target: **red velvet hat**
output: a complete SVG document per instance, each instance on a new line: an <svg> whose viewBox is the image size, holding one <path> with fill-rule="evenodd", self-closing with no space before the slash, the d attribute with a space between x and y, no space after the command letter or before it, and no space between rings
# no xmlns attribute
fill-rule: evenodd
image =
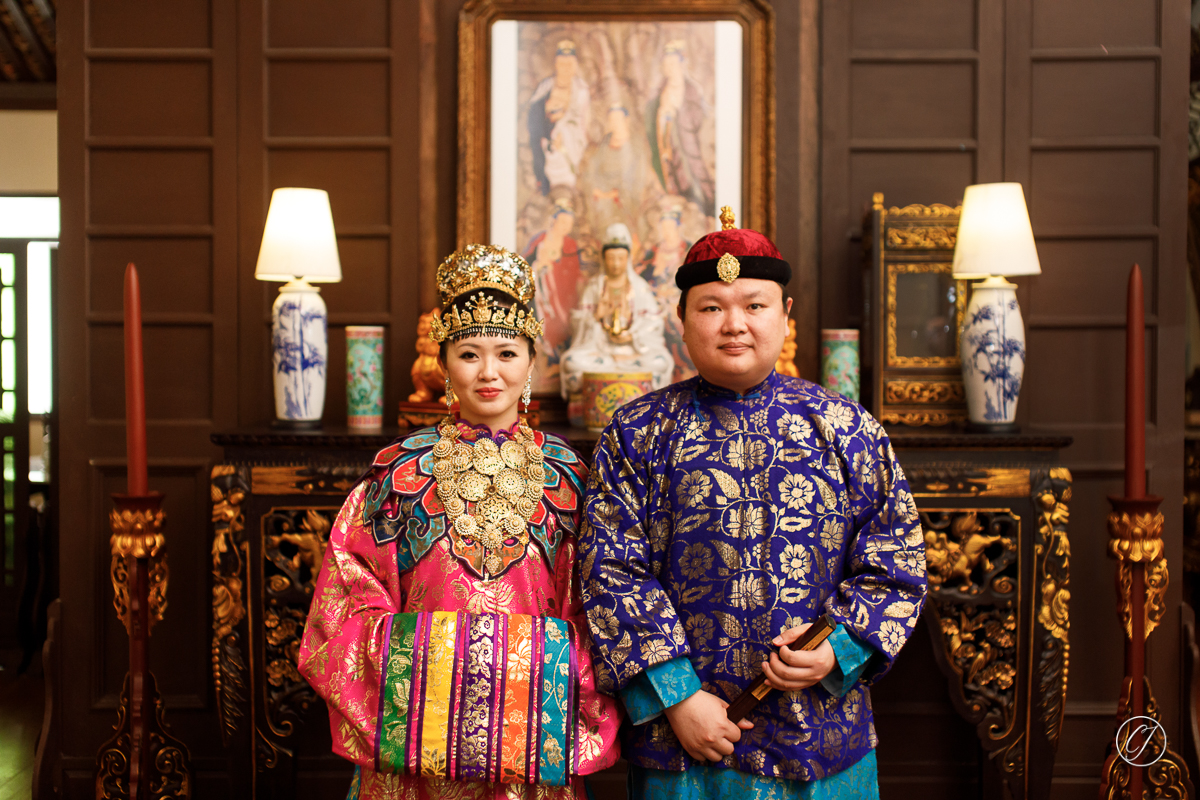
<svg viewBox="0 0 1200 800"><path fill-rule="evenodd" d="M695 242L688 252L683 265L678 270L675 277L676 284L682 290L704 283L719 281L731 283L739 277L772 280L785 285L791 280L791 269L774 244L764 235L754 230L735 228L732 210L726 206L721 209L722 230L707 234Z"/></svg>

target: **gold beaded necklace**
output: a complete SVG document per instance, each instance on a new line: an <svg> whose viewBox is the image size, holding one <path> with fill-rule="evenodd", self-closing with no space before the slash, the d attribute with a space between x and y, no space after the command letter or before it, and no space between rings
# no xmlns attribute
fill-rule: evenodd
<svg viewBox="0 0 1200 800"><path fill-rule="evenodd" d="M522 420L513 436L498 446L491 438L483 438L472 444L461 441L459 429L453 418L447 417L438 425L439 439L433 449L436 490L451 525L451 544L456 554L482 578L496 577L524 555L529 539L527 524L542 496L546 474L542 450L537 444L532 431Z"/></svg>

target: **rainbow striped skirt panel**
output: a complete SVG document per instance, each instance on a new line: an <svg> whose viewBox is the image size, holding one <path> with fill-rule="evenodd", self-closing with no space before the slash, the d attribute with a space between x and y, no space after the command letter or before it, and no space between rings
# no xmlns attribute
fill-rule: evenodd
<svg viewBox="0 0 1200 800"><path fill-rule="evenodd" d="M376 746L376 769L442 779L564 786L578 768L578 750L575 745L579 682L573 629L565 621L552 617L438 611L398 614L392 616Z"/></svg>

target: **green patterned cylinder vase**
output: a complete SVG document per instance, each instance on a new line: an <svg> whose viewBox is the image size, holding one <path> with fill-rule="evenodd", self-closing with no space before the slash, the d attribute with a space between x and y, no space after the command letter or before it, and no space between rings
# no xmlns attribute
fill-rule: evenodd
<svg viewBox="0 0 1200 800"><path fill-rule="evenodd" d="M349 428L364 430L380 430L383 420L383 344L384 326L346 326L347 358L347 424Z"/></svg>
<svg viewBox="0 0 1200 800"><path fill-rule="evenodd" d="M821 383L825 388L838 393L851 400L859 401L860 385L859 331L854 329L821 329Z"/></svg>

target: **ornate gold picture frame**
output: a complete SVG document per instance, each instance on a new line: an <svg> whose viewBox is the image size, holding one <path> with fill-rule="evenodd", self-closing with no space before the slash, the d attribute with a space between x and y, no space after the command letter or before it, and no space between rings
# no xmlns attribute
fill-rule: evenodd
<svg viewBox="0 0 1200 800"><path fill-rule="evenodd" d="M919 263L889 263L886 267L886 284L885 316L887 343L887 365L895 367L943 367L961 369L959 334L962 328L967 296L967 281L952 281L952 262L947 262ZM900 277L906 275L945 276L946 281L952 284L954 291L954 314L952 324L946 324L946 346L953 350L953 355L935 356L904 355L900 353L897 330L900 311L898 301Z"/></svg>
<svg viewBox="0 0 1200 800"><path fill-rule="evenodd" d="M459 15L459 161L457 221L457 246L477 241L504 246L522 255L531 265L537 290L533 308L545 327L537 345L534 393L541 397L559 394L561 360L571 344L571 317L580 289L600 268L602 238L611 224L624 224L632 239L631 266L660 298L669 348L674 340L674 272L692 242L718 227L717 212L724 204L734 208L738 224L774 236L774 11L762 0L468 0ZM674 380L696 374L680 338L676 335Z"/></svg>

